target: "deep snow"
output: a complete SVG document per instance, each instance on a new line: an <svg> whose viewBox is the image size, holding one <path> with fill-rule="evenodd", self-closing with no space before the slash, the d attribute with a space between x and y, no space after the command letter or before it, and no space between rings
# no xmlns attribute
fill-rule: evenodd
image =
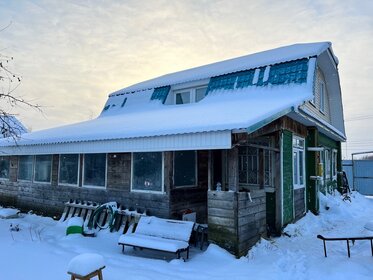
<svg viewBox="0 0 373 280"><path fill-rule="evenodd" d="M48 280L68 279L67 267L71 259L82 253L98 253L104 257L106 266L103 272L104 280L132 279L259 279L373 279L373 258L371 254L369 241L356 241L351 247L351 258L347 258L346 242L336 242L328 244L328 259L323 256L322 241L316 238L317 233L326 236L348 236L373 235L373 231L364 228L366 223L373 220L373 201L354 192L352 202L343 202L339 196L321 196L321 212L318 217L309 213L300 221L285 228L285 232L289 235L262 241L249 252L248 256L237 259L216 245L211 245L203 252L192 246L191 258L186 262L174 259L172 255L158 253L153 251L135 251L128 247L123 255L120 248L117 244L119 233L99 232L97 237L91 238L74 235L65 236L67 223L61 223L48 218L29 214L17 219L0 219L0 279L24 280L29 279ZM10 231L18 225L21 231Z"/></svg>

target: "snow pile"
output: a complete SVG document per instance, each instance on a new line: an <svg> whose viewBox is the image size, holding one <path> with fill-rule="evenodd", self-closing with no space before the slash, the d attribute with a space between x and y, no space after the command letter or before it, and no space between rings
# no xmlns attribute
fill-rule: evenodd
<svg viewBox="0 0 373 280"><path fill-rule="evenodd" d="M176 255L147 250L134 250L127 246L123 255L118 240L121 232L111 233L109 229L98 232L96 238L88 238L78 235L65 236L65 224L47 218L34 215L25 215L23 219L17 219L21 231L10 231L9 227L15 220L0 220L0 264L7 264L1 267L1 279L11 279L24 280L28 279L49 280L53 274L53 280L62 280L67 278L66 269L67 265L72 258L83 253L98 253L104 258L107 269L105 269L105 279L117 280L125 278L126 280L139 279L178 279L182 280L235 279L270 279L288 280L325 279L330 280L349 279L372 280L373 271L370 241L356 241L354 244L350 243L351 258L347 257L346 242L328 242L327 247L328 258L324 257L322 241L315 237L320 234L326 237L351 236L372 236L373 232L363 227L373 218L373 199L368 199L357 193L352 193L351 198L352 202L344 202L339 195L331 196L320 195L320 215L316 216L309 213L295 224L287 226L285 230L289 235L267 240L263 239L244 257L238 259L213 243L204 252L191 245L190 259L186 262L174 259ZM96 266L89 268L96 269L99 263L88 260L86 262ZM48 273L40 273L48 265ZM31 235L31 231L41 237L35 239L35 234Z"/></svg>
<svg viewBox="0 0 373 280"><path fill-rule="evenodd" d="M82 227L84 222L82 217L71 217L68 221L68 227L75 226Z"/></svg>
<svg viewBox="0 0 373 280"><path fill-rule="evenodd" d="M83 276L87 275L105 266L104 258L101 255L97 254L89 253L85 253L75 257L69 262L68 267L68 272L69 272Z"/></svg>
<svg viewBox="0 0 373 280"><path fill-rule="evenodd" d="M0 210L0 218L7 219L13 218L17 218L19 213L21 212L17 209L9 208L3 208L1 209Z"/></svg>

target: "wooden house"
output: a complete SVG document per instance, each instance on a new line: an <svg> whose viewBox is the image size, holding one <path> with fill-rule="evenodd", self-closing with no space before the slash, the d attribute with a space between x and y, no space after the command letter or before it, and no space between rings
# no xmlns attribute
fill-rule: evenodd
<svg viewBox="0 0 373 280"><path fill-rule="evenodd" d="M101 114L95 119L75 124L25 134L16 145L9 139L0 142L1 156L1 174L0 203L13 205L25 209L34 209L50 214L61 213L65 200L74 199L102 202L116 201L129 207L144 209L151 215L179 219L186 209L197 212L197 222L209 224L209 240L219 244L239 256L245 253L266 231L279 232L286 225L302 217L307 211L318 212L318 191L327 191L338 187L337 172L341 170L341 142L346 140L337 60L329 42L291 45L169 74L133 85L110 94Z"/></svg>

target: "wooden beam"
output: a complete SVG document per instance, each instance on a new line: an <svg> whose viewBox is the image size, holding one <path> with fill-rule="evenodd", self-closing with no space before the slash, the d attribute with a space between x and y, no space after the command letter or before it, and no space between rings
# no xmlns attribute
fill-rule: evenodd
<svg viewBox="0 0 373 280"><path fill-rule="evenodd" d="M212 175L213 177L212 170L212 153L210 149L208 152L208 189L211 190L212 190Z"/></svg>
<svg viewBox="0 0 373 280"><path fill-rule="evenodd" d="M238 191L239 189L239 178L238 159L238 147L231 148L233 149L228 150L228 162L227 160L228 166L228 186L230 191Z"/></svg>

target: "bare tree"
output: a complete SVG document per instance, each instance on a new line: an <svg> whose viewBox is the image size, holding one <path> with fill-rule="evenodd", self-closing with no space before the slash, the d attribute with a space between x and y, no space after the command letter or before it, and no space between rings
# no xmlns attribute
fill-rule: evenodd
<svg viewBox="0 0 373 280"><path fill-rule="evenodd" d="M14 71L12 68L12 64L14 59L13 56L10 56L3 53L5 49L0 49L0 133L5 137L11 137L16 141L20 136L26 130L24 126L16 119L14 114L10 112L12 108L25 105L30 108L35 109L41 111L40 106L24 99L21 95L17 95L16 92L17 88L21 85L22 80L22 76ZM0 33L6 29L11 25L11 21L8 25L1 29L0 28Z"/></svg>

